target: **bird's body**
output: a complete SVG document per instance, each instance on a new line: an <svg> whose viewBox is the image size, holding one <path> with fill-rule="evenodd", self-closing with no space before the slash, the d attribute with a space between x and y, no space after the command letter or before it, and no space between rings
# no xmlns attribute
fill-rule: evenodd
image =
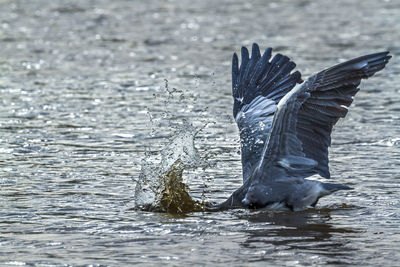
<svg viewBox="0 0 400 267"><path fill-rule="evenodd" d="M340 118L345 116L362 79L367 78L384 68L390 57L386 51L361 57L342 63L318 73L303 81L298 71L291 73L296 65L287 57L277 53L270 61L272 48L268 48L261 57L258 45L253 43L251 58L246 48L242 48L242 61L239 69L236 53L233 57L232 76L233 114L240 131L243 175L243 185L231 195L228 200L216 207L221 208L236 208L241 207L256 208L302 210L315 206L320 198L338 190L351 189L348 186L305 179L311 175L318 174L325 178L330 178L328 163L328 148L331 143L330 135L333 127Z"/></svg>
<svg viewBox="0 0 400 267"><path fill-rule="evenodd" d="M251 183L245 184L233 193L228 200L218 206L218 209L233 208L240 208L244 207L251 208L264 208L274 210L287 210L298 211L307 209L315 206L320 198L339 190L347 190L352 188L345 185L329 183L325 183L313 180L295 178L289 179L285 178L280 180L279 179L263 183Z"/></svg>

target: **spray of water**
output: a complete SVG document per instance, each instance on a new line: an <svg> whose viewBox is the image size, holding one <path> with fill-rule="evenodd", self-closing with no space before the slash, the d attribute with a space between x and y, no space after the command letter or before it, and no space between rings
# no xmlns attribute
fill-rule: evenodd
<svg viewBox="0 0 400 267"><path fill-rule="evenodd" d="M142 164L142 168L135 190L135 203L138 208L146 210L167 212L176 213L184 213L192 211L199 211L203 209L202 204L192 198L189 194L189 189L183 182L183 171L186 169L202 167L207 164L200 156L194 145L194 140L198 130L190 124L185 124L182 128L173 133L173 137L164 149L160 152L161 158L159 161L155 159L158 155L146 157Z"/></svg>
<svg viewBox="0 0 400 267"><path fill-rule="evenodd" d="M168 121L168 127L175 129L168 141L166 146L158 153L154 154L148 154L142 162L140 174L136 184L134 198L136 208L143 210L176 213L180 214L195 211L200 211L205 209L204 203L193 199L190 195L188 186L183 181L183 176L184 170L199 168L199 167L206 168L208 165L206 158L201 157L194 143L196 135L207 125L206 123L201 126L196 127L184 119L176 119L168 109L158 116L162 122ZM182 91L174 88L170 89L166 80L165 89L167 95L163 101L166 106L176 100L174 96L178 94L179 102L186 99ZM157 116L149 111L149 116L150 120L153 125L151 134L155 135L156 129L160 129L160 125L154 126Z"/></svg>

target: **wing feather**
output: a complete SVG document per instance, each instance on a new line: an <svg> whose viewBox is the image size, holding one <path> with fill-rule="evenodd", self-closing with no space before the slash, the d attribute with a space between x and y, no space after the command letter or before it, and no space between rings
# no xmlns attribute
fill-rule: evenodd
<svg viewBox="0 0 400 267"><path fill-rule="evenodd" d="M240 131L243 178L244 183L249 178L252 172L259 162L264 145L269 135L277 105L281 98L294 87L297 83L301 82L301 76L299 72L290 73L296 65L289 58L280 54L275 55L270 61L272 48L266 49L262 56L259 48L257 44L253 44L251 58L245 46L241 50L241 63L239 68L239 61L236 52L233 56L232 63L232 95L234 99L233 114Z"/></svg>
<svg viewBox="0 0 400 267"><path fill-rule="evenodd" d="M358 92L361 79L365 79L373 75L378 71L383 69L391 57L388 51L364 56L342 63L321 72L311 77L304 83L295 87L280 100L277 111L275 115L271 132L262 152L260 162L258 166L264 174L264 179L274 179L274 175L283 171L290 177L305 177L317 173L326 178L330 177L328 162L328 148L331 144L331 133L333 127L339 119L345 117L353 100L353 96Z"/></svg>

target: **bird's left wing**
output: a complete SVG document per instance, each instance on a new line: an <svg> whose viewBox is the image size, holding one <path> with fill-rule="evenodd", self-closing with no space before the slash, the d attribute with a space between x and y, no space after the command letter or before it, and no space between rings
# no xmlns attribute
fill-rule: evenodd
<svg viewBox="0 0 400 267"><path fill-rule="evenodd" d="M244 46L241 51L242 57L240 69L238 63L238 58L235 52L233 56L232 65L232 95L234 99L233 114L239 128L241 141L241 151L243 174L243 182L245 182L251 174L255 166L259 163L262 150L271 130L274 115L277 109L277 105L281 98L291 90L296 84L301 82L301 76L299 72L290 73L297 66L287 57L278 53L271 60L271 48L266 49L262 56L257 44L253 44L251 58L247 49Z"/></svg>

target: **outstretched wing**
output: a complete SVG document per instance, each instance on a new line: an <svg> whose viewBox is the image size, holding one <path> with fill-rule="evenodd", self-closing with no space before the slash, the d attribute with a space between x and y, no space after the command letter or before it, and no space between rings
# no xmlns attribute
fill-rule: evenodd
<svg viewBox="0 0 400 267"><path fill-rule="evenodd" d="M238 65L238 58L235 52L233 56L232 69L232 94L234 99L233 114L239 128L241 141L241 150L243 174L244 183L251 174L253 169L259 162L262 150L270 132L273 119L278 103L282 97L294 87L296 83L301 82L301 76L299 72L290 73L296 66L289 58L280 54L276 54L270 62L272 48L267 48L261 57L259 48L257 44L253 44L251 59L247 48L243 47L241 51L242 57L240 69Z"/></svg>
<svg viewBox="0 0 400 267"><path fill-rule="evenodd" d="M259 166L261 171L265 173L265 177L272 179L283 172L293 177L306 177L317 173L326 178L330 177L328 162L328 148L331 143L331 133L333 127L339 119L345 117L354 95L359 91L358 87L362 79L366 79L385 67L391 56L386 51L361 57L345 62L325 70L311 77L304 83L297 86L279 102L269 139L263 150Z"/></svg>

